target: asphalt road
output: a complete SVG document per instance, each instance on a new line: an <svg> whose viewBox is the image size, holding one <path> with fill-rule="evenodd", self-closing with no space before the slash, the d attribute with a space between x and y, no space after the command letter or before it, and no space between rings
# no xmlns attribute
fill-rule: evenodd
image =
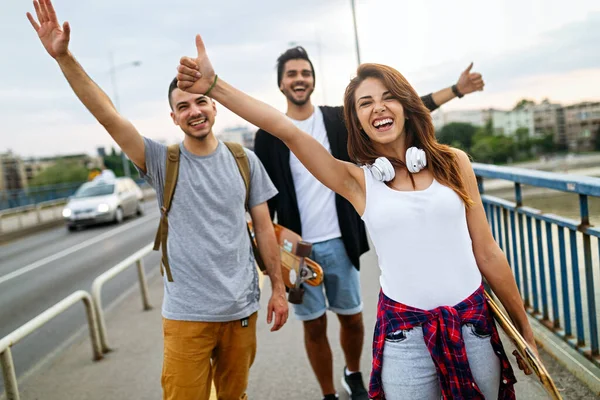
<svg viewBox="0 0 600 400"><path fill-rule="evenodd" d="M68 232L64 226L38 233L0 246L0 339L75 291L82 289L89 292L95 278L153 240L159 217L156 199L145 202L145 215L128 219L119 225L111 224L87 228L76 232ZM86 329L86 318L83 304L77 304L12 347L17 375L20 376L54 353L79 331ZM137 274L134 266L105 284L102 292L103 306L107 306L137 282ZM154 252L143 259L147 275L156 274L160 253ZM0 394L3 390L3 383L0 379Z"/></svg>

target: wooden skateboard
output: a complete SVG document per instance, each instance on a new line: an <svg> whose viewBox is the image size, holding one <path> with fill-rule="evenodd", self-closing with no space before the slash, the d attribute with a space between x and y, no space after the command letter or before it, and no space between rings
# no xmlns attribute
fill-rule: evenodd
<svg viewBox="0 0 600 400"><path fill-rule="evenodd" d="M563 400L554 382L541 361L535 354L529 345L524 339L507 316L503 313L498 305L487 292L485 294L492 314L505 333L511 340L516 348L517 352L530 368L537 376L542 385L552 399L559 400Z"/></svg>
<svg viewBox="0 0 600 400"><path fill-rule="evenodd" d="M281 269L283 280L285 285L289 291L288 300L294 304L301 304L304 290L301 285L305 283L312 286L316 286L322 283L323 279L323 271L320 265L308 257L312 250L312 244L303 241L300 235L278 224L274 224L275 234L280 247ZM254 235L251 222L247 222L253 237Z"/></svg>

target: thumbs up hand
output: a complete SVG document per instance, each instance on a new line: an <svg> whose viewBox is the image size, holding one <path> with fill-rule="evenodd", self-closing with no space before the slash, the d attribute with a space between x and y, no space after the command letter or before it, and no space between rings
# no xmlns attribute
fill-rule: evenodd
<svg viewBox="0 0 600 400"><path fill-rule="evenodd" d="M184 91L197 94L205 94L214 84L216 77L213 67L207 55L204 44L200 35L196 35L197 58L187 57L181 57L177 76L178 84L178 88Z"/></svg>
<svg viewBox="0 0 600 400"><path fill-rule="evenodd" d="M481 74L476 72L470 72L473 66L472 62L461 74L456 85L459 92L465 95L471 93L475 91L482 91L485 84Z"/></svg>

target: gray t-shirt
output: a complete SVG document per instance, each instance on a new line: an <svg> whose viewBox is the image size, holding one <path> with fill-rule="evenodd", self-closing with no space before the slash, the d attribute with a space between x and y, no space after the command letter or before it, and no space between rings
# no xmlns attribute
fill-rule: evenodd
<svg viewBox="0 0 600 400"><path fill-rule="evenodd" d="M164 297L162 311L164 318L178 320L222 322L245 318L259 309L259 296L258 275L246 226L245 200L246 194L245 186L234 157L223 142L219 141L217 148L212 154L205 156L194 155L180 145L181 152L178 179L170 209L167 248L170 267L174 282L168 282L164 276ZM167 147L144 137L145 147L146 174L139 170L141 176L156 190L158 203L162 206L166 167ZM252 151L245 149L249 160L251 173L250 208L266 201L278 193L260 161Z"/></svg>

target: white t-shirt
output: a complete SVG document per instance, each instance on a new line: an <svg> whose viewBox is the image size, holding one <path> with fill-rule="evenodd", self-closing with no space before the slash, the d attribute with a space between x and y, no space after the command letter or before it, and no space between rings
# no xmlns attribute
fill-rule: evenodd
<svg viewBox="0 0 600 400"><path fill-rule="evenodd" d="M340 237L341 235L335 202L335 193L318 181L302 164L294 154L290 152L290 166L296 193L301 222L303 240L312 243L316 243ZM311 135L331 153L322 113L319 107L314 107L314 112L308 119L300 121L289 118L297 127Z"/></svg>

